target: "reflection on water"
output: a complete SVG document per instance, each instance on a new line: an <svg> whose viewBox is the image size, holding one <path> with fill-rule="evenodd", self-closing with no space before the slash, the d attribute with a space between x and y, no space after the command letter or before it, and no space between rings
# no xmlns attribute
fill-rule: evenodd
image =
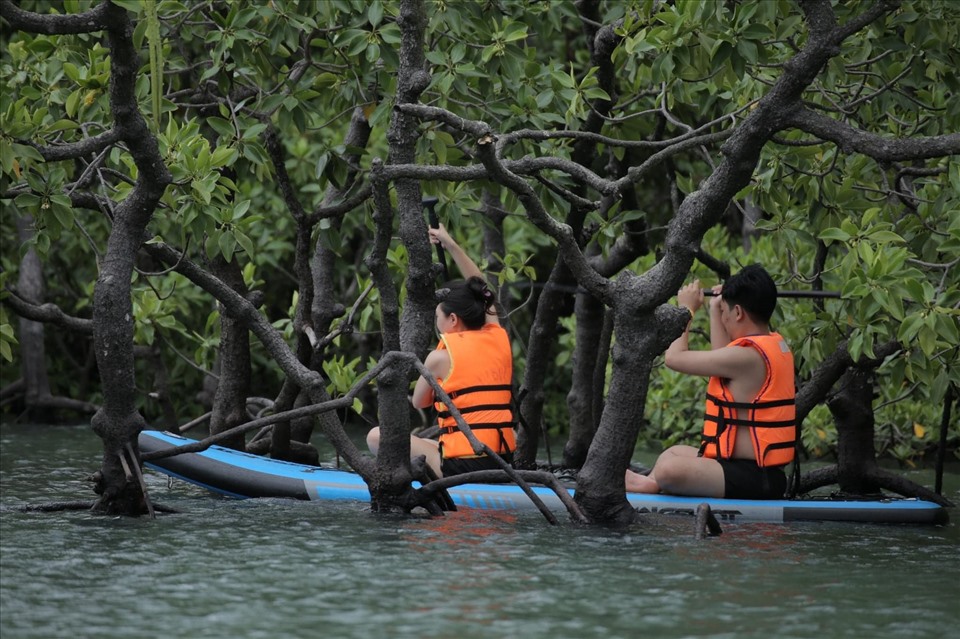
<svg viewBox="0 0 960 639"><path fill-rule="evenodd" d="M365 505L256 500L242 502L215 498L200 489L149 472L146 477L155 500L183 511L154 521L104 518L83 512L43 514L12 511L18 504L93 498L84 478L99 466L99 442L86 428L34 428L3 426L0 436L0 634L4 638L155 637L516 638L719 637L884 637L937 638L951 636L960 622L955 576L960 572L960 529L955 522L942 528L838 524L728 525L723 536L694 543L690 519L661 517L624 530L545 524L537 514L463 511L440 518L371 515ZM951 475L948 494L960 502L960 477Z"/></svg>

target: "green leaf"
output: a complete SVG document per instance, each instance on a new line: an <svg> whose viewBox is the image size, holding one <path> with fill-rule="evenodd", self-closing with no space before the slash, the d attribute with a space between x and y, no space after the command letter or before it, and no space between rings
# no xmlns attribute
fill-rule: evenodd
<svg viewBox="0 0 960 639"><path fill-rule="evenodd" d="M527 25L519 22L513 22L508 25L504 31L503 40L505 42L511 42L527 38L528 30Z"/></svg>
<svg viewBox="0 0 960 639"><path fill-rule="evenodd" d="M244 217L249 209L251 204L251 200L243 200L235 205L230 221L237 221Z"/></svg>
<svg viewBox="0 0 960 639"><path fill-rule="evenodd" d="M41 198L31 193L22 193L14 199L15 204L22 209L34 212L35 209L39 209L42 201Z"/></svg>
<svg viewBox="0 0 960 639"><path fill-rule="evenodd" d="M72 118L77 116L78 112L79 103L81 95L81 89L73 91L67 99L65 105L65 109L68 116Z"/></svg>
<svg viewBox="0 0 960 639"><path fill-rule="evenodd" d="M373 0L373 1L367 11L367 18L369 22L373 27L377 27L381 22L383 18L384 12L383 6L380 0Z"/></svg>
<svg viewBox="0 0 960 639"><path fill-rule="evenodd" d="M51 132L70 131L77 129L79 126L76 122L66 119L61 119L48 126L47 130ZM24 147L35 151L42 162L42 156L31 147ZM14 145L17 146L25 146L23 145Z"/></svg>
<svg viewBox="0 0 960 639"><path fill-rule="evenodd" d="M112 3L127 10L128 11L135 14L139 14L144 8L143 0L112 0Z"/></svg>
<svg viewBox="0 0 960 639"><path fill-rule="evenodd" d="M261 122L253 125L242 131L242 139L245 141L249 141L256 140L260 134L264 132L268 125Z"/></svg>
<svg viewBox="0 0 960 639"><path fill-rule="evenodd" d="M848 242L851 238L850 234L838 228L827 228L819 234L818 238L826 242L833 241Z"/></svg>
<svg viewBox="0 0 960 639"><path fill-rule="evenodd" d="M229 231L224 231L220 236L218 240L220 251L226 261L228 262L232 261L234 253L235 252L237 243L233 233Z"/></svg>
<svg viewBox="0 0 960 639"><path fill-rule="evenodd" d="M140 339L144 344L149 345L154 343L155 329L152 323L138 323L138 331Z"/></svg>
<svg viewBox="0 0 960 639"><path fill-rule="evenodd" d="M193 180L191 183L191 188L196 197L205 204L211 204L211 192L201 180Z"/></svg>
<svg viewBox="0 0 960 639"><path fill-rule="evenodd" d="M741 37L751 40L764 40L772 36L770 29L767 25L754 22L746 27L741 33Z"/></svg>
<svg viewBox="0 0 960 639"><path fill-rule="evenodd" d="M937 320L936 324L938 333L947 344L957 344L960 340L960 329L958 326L957 320L946 313L937 311L936 316Z"/></svg>
<svg viewBox="0 0 960 639"><path fill-rule="evenodd" d="M551 77L562 86L568 88L573 88L577 85L575 79L570 75L560 70L551 71Z"/></svg>
<svg viewBox="0 0 960 639"><path fill-rule="evenodd" d="M235 229L233 233L236 240L251 259L255 256L255 252L254 245L250 238L244 233Z"/></svg>
<svg viewBox="0 0 960 639"><path fill-rule="evenodd" d="M930 357L933 355L936 350L937 338L936 331L929 326L929 320L933 319L931 316L924 319L924 325L918 333L918 340L922 351L925 356Z"/></svg>
<svg viewBox="0 0 960 639"><path fill-rule="evenodd" d="M213 168L219 168L231 165L235 162L239 155L236 149L231 146L218 146L210 158L210 166Z"/></svg>
<svg viewBox="0 0 960 639"><path fill-rule="evenodd" d="M596 99L609 101L610 97L608 93L604 90L598 87L587 89L584 91L584 95L588 98L592 99Z"/></svg>
<svg viewBox="0 0 960 639"><path fill-rule="evenodd" d="M750 40L740 40L737 44L736 49L745 60L754 65L758 61L759 55L759 51L756 43Z"/></svg>
<svg viewBox="0 0 960 639"><path fill-rule="evenodd" d="M235 128L231 122L223 118L214 116L206 119L206 123L212 127L221 137L230 138L234 137L236 134Z"/></svg>
<svg viewBox="0 0 960 639"><path fill-rule="evenodd" d="M324 174L327 165L330 159L330 153L323 153L318 159L315 170L315 178L320 179Z"/></svg>
<svg viewBox="0 0 960 639"><path fill-rule="evenodd" d="M652 68L654 78L659 81L669 81L676 65L673 55L670 53L662 53L655 61Z"/></svg>
<svg viewBox="0 0 960 639"><path fill-rule="evenodd" d="M902 283L908 292L911 300L914 302L919 303L926 299L926 295L922 284L917 279L908 279L902 282Z"/></svg>
<svg viewBox="0 0 960 639"><path fill-rule="evenodd" d="M221 232L217 230L213 230L207 237L205 241L205 246L204 246L206 254L208 260L213 260L220 251L219 244L219 240Z"/></svg>
<svg viewBox="0 0 960 639"><path fill-rule="evenodd" d="M57 220L63 229L72 229L74 222L74 214L72 208L69 206L65 206L58 204L52 204L51 208Z"/></svg>
<svg viewBox="0 0 960 639"><path fill-rule="evenodd" d="M873 264L877 255L869 243L860 241L857 245L858 254L865 265L869 266Z"/></svg>
<svg viewBox="0 0 960 639"><path fill-rule="evenodd" d="M904 311L902 301L899 296L889 290L881 289L874 292L876 298L883 308L890 314L892 318L898 321L902 321L904 315Z"/></svg>
<svg viewBox="0 0 960 639"><path fill-rule="evenodd" d="M848 351L852 360L855 362L859 360L862 354L863 342L864 335L863 332L858 330L859 331L855 331L848 343Z"/></svg>
<svg viewBox="0 0 960 639"><path fill-rule="evenodd" d="M851 219L845 218L841 221L841 225L840 227L844 232L848 233L851 238L858 235L860 230L854 223Z"/></svg>
<svg viewBox="0 0 960 639"><path fill-rule="evenodd" d="M891 231L880 230L882 231L874 231L867 234L867 237L874 242L883 243L903 243L904 239L899 235Z"/></svg>
<svg viewBox="0 0 960 639"><path fill-rule="evenodd" d="M445 164L447 161L447 147L445 143L436 136L431 142L431 146L436 157L437 164Z"/></svg>
<svg viewBox="0 0 960 639"><path fill-rule="evenodd" d="M329 72L325 72L320 74L314 79L313 86L316 89L325 89L333 86L337 84L339 80L338 76Z"/></svg>
<svg viewBox="0 0 960 639"><path fill-rule="evenodd" d="M932 402L936 404L941 404L946 393L947 388L950 382L948 374L944 371L936 376L932 385L930 394Z"/></svg>

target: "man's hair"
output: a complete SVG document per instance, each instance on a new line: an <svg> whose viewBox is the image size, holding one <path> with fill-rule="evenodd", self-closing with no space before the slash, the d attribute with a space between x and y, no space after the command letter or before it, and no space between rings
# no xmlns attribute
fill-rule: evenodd
<svg viewBox="0 0 960 639"><path fill-rule="evenodd" d="M723 299L731 309L735 305L739 305L756 321L768 324L776 307L777 299L777 291L775 282L763 267L758 264L753 264L744 268L723 283L721 292Z"/></svg>

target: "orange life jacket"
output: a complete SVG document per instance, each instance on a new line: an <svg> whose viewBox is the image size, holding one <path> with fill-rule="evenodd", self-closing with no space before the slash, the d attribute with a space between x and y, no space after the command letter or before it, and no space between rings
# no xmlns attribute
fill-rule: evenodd
<svg viewBox="0 0 960 639"><path fill-rule="evenodd" d="M723 378L711 377L708 383L705 418L700 455L712 458L728 458L732 455L739 426L748 428L757 464L761 467L783 466L794 459L796 438L795 383L793 355L780 334L772 333L767 335L749 336L733 340L728 346L753 347L760 353L766 366L766 376L760 391L751 402L735 402ZM741 418L738 412L746 412L746 416Z"/></svg>
<svg viewBox="0 0 960 639"><path fill-rule="evenodd" d="M506 331L497 324L485 324L481 329L463 331L442 335L438 350L447 349L450 360L450 369L445 379L439 380L440 385L449 395L476 437L497 453L513 452L516 447L511 399L512 395L512 352ZM476 456L466 437L460 430L445 404L435 402L441 431L439 440L441 456L445 458L468 457Z"/></svg>

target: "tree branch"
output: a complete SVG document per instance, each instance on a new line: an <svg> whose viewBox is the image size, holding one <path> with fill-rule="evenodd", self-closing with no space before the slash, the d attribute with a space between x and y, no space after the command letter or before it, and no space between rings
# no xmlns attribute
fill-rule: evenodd
<svg viewBox="0 0 960 639"><path fill-rule="evenodd" d="M322 219L326 219L340 217L346 213L354 209L364 202L369 199L373 192L372 185L368 184L364 184L355 194L335 204L326 205L320 204L313 212L309 214L308 223L312 225Z"/></svg>
<svg viewBox="0 0 960 639"><path fill-rule="evenodd" d="M613 302L611 298L612 288L609 280L601 276L592 268L583 254L569 225L558 222L549 215L531 186L518 176L507 169L497 158L494 150L496 138L491 134L484 134L478 141L478 156L494 180L512 190L524 206L530 220L539 228L557 241L564 259L580 284L596 297L611 306Z"/></svg>
<svg viewBox="0 0 960 639"><path fill-rule="evenodd" d="M271 160L283 200L291 214L298 223L307 222L306 213L294 190L290 177L285 166L285 156L274 125L268 120L264 119L264 124L268 125L264 133L265 147Z"/></svg>
<svg viewBox="0 0 960 639"><path fill-rule="evenodd" d="M46 303L39 305L33 303L21 297L15 289L7 288L9 295L3 298L3 302L7 304L17 315L34 321L51 324L74 331L90 335L93 333L93 320L81 318L68 315L58 306L52 303Z"/></svg>
<svg viewBox="0 0 960 639"><path fill-rule="evenodd" d="M863 358L857 362L853 361L848 352L846 342L840 344L833 353L826 357L811 375L808 381L801 386L796 395L796 419L798 424L802 424L803 420L815 406L824 401L833 386L850 366L868 367L880 365L885 358L897 352L902 346L896 341L889 341L874 348L875 359L869 359Z"/></svg>
<svg viewBox="0 0 960 639"><path fill-rule="evenodd" d="M502 470L484 470L466 473L449 477L442 477L424 486L421 490L423 494L433 497L443 490L468 483L489 483L502 482L505 478L509 478L509 474ZM545 485L552 489L567 509L573 519L579 523L589 523L589 519L584 515L578 504L574 501L566 487L562 485L552 473L541 471L515 470L516 476L526 481Z"/></svg>
<svg viewBox="0 0 960 639"><path fill-rule="evenodd" d="M121 136L118 130L111 129L98 135L77 142L60 145L42 146L29 141L25 142L38 150L46 161L59 161L80 158L101 151L121 140Z"/></svg>
<svg viewBox="0 0 960 639"><path fill-rule="evenodd" d="M410 103L400 103L394 107L397 111L415 116L422 121L425 120L441 122L458 130L468 133L477 138L481 137L486 134L492 133L491 127L486 123L482 121L468 120L442 108Z"/></svg>
<svg viewBox="0 0 960 639"><path fill-rule="evenodd" d="M849 36L857 32L883 15L894 11L899 8L901 4L900 0L880 0L859 16L857 16L844 25L835 29L831 35L833 41L839 44L841 42Z"/></svg>
<svg viewBox="0 0 960 639"><path fill-rule="evenodd" d="M0 15L15 29L28 32L49 35L77 34L95 32L106 28L106 14L110 7L110 2L103 2L96 7L86 12L68 15L45 15L22 10L10 0L1 0L0 5Z"/></svg>
<svg viewBox="0 0 960 639"><path fill-rule="evenodd" d="M145 249L156 258L168 264L177 264L176 270L218 300L224 306L224 312L230 313L244 323L258 338L287 376L301 388L309 392L315 402L318 395L325 394L324 383L321 376L301 363L287 345L283 337L253 304L220 280L191 261L183 258L179 252L164 243L144 244ZM322 421L324 433L336 448L356 470L367 478L372 474L372 466L368 458L364 457L342 429Z"/></svg>
<svg viewBox="0 0 960 639"><path fill-rule="evenodd" d="M793 112L789 120L790 125L836 144L846 153L860 152L871 157L880 162L889 162L918 160L943 157L960 153L960 132L939 136L893 139L866 132L806 108L800 108Z"/></svg>

